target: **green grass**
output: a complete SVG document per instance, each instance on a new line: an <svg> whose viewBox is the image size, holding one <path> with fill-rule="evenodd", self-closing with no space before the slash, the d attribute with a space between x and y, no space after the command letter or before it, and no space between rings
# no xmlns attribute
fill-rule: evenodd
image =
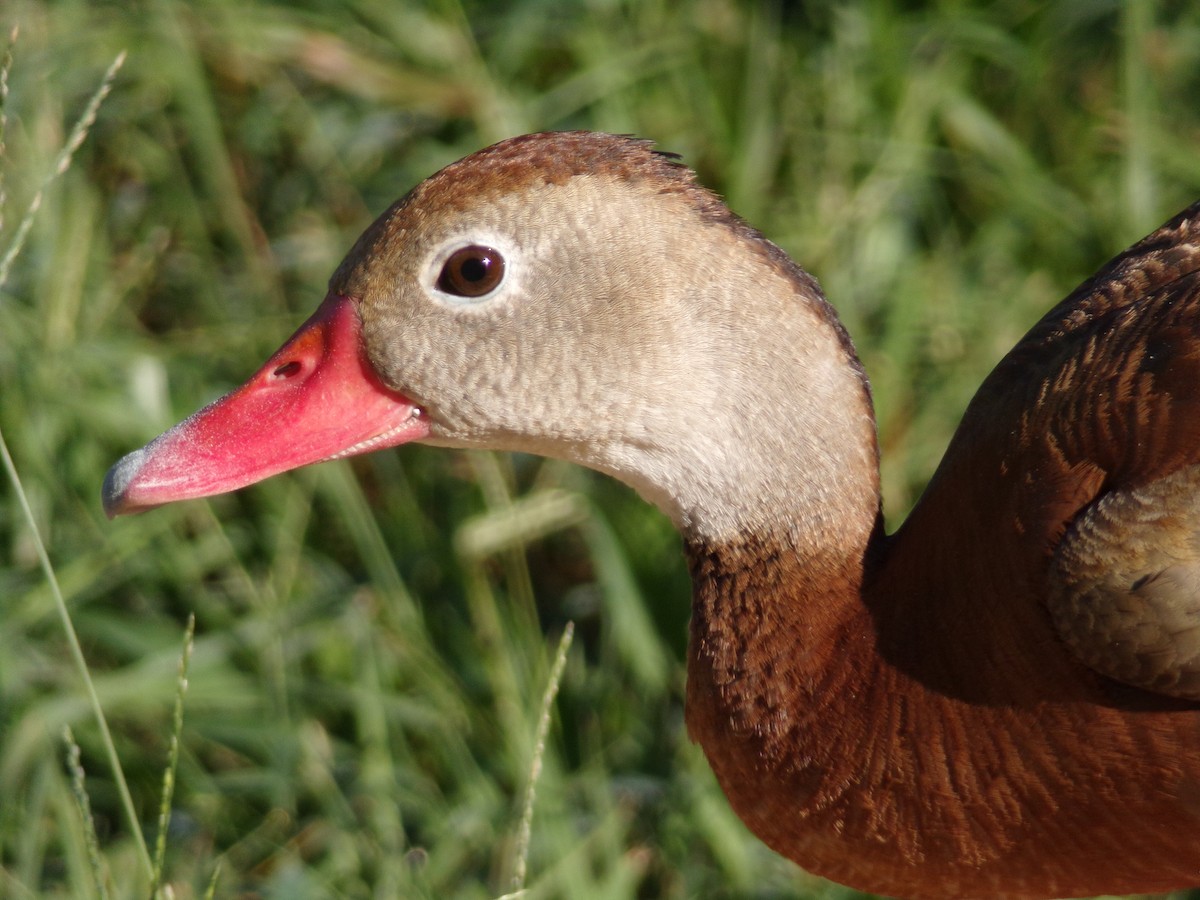
<svg viewBox="0 0 1200 900"><path fill-rule="evenodd" d="M134 4L11 0L0 9L0 33L20 25L5 100L1 259L112 59L129 55L73 163L48 189L0 294L0 425L63 594L132 795L132 825L12 479L0 480L0 893L2 897L145 897L152 887L137 829L152 852L171 748L181 642L189 615L197 617L165 852L165 881L174 897L203 896L215 876L217 897L496 897L511 889L543 694L559 638L569 620L577 628L554 709L532 821L526 897L850 897L851 893L807 877L754 841L731 813L681 722L688 585L677 539L663 519L621 486L558 463L411 448L285 475L238 494L108 523L98 505L99 482L110 462L247 376L318 303L331 270L372 216L432 170L490 142L523 131L580 127L640 133L683 155L736 209L815 272L848 324L876 386L888 516L895 525L923 486L980 378L1037 317L1104 260L1200 194L1200 12L1185 4L1067 2L774 4L719 0L291 3L155 0ZM99 884L62 734L74 733L101 861Z"/></svg>

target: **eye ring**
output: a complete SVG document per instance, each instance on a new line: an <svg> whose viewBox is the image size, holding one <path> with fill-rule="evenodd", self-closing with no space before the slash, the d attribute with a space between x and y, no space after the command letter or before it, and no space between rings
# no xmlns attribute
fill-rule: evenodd
<svg viewBox="0 0 1200 900"><path fill-rule="evenodd" d="M452 253L445 261L436 283L438 289L453 296L474 299L482 297L496 289L504 279L506 266L503 255L493 247L475 244L460 248Z"/></svg>

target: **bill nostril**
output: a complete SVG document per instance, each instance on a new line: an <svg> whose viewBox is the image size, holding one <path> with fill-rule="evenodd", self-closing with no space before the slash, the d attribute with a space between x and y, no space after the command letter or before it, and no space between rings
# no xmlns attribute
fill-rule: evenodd
<svg viewBox="0 0 1200 900"><path fill-rule="evenodd" d="M300 362L292 360L279 366L273 371L273 377L280 379L288 379L300 373L302 367Z"/></svg>

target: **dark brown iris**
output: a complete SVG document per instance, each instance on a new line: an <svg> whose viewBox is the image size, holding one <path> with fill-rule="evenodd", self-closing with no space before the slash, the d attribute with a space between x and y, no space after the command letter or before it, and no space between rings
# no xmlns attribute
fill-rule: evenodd
<svg viewBox="0 0 1200 900"><path fill-rule="evenodd" d="M437 287L448 294L468 298L481 297L496 288L504 277L505 266L503 256L496 249L481 245L471 245L457 250L447 259L438 278Z"/></svg>

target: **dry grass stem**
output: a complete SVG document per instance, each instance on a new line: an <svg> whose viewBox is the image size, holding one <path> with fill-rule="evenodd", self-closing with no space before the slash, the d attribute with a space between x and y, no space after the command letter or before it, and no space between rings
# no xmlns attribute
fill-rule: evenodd
<svg viewBox="0 0 1200 900"><path fill-rule="evenodd" d="M511 900L524 892L537 784L540 779L554 700L558 692L568 653L574 634L574 623L569 621L563 630L543 697L534 746L534 750L524 798L522 814L518 829L512 885L513 891L506 895L500 900Z"/></svg>
<svg viewBox="0 0 1200 900"><path fill-rule="evenodd" d="M75 153L82 144L95 120L100 107L110 91L114 80L126 57L126 53L122 50L109 67L100 85L93 94L83 113L76 122L66 141L56 157L55 163L35 192L30 204L20 222L4 256L0 260L0 292L4 288L15 260L23 247L47 189L55 180L68 170Z"/></svg>

